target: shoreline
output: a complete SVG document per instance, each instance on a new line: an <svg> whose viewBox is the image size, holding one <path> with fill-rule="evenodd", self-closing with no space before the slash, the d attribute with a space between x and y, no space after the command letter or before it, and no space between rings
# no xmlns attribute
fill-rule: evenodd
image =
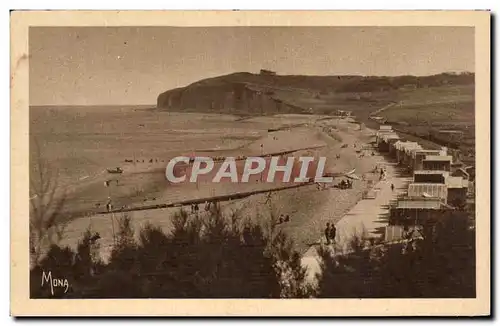
<svg viewBox="0 0 500 326"><path fill-rule="evenodd" d="M285 214L292 216L292 221L287 225L283 225L279 227L293 240L295 249L301 254L308 248L308 242L316 240L326 221L339 221L357 203L362 199L362 193L369 188L366 181L356 181L353 189L340 190L335 188L329 188L322 191L310 188L285 190L277 194L278 208ZM343 150L342 143L318 129L319 124L298 128L295 132L283 131L266 135L245 148L245 152L249 153L258 151L258 143L264 143L270 152L279 149L286 152L292 144L296 148L306 147L315 139L321 139L325 136L330 138L325 148L313 149L330 157L334 167L339 172L346 171L352 167L358 165L362 167L373 164L373 159L359 159L353 144L363 143L362 137L370 138L366 132L360 131L347 120L341 120L336 122L342 124L342 130L337 130L342 136L343 141L351 142L349 148ZM103 251L112 243L112 223L117 223L107 216L94 213L84 214L68 223L67 232L63 243L72 247L76 246L86 228L90 226L101 235ZM137 227L147 222L160 226L165 232L169 233L171 214L178 208L162 208L155 212L151 211L142 213L132 212L128 213L134 221L135 232L139 231ZM247 216L256 219L255 210L265 210L265 194L252 196L251 200L244 199L228 202L224 210L236 207L247 206L242 211L243 216L247 211ZM190 189L182 190L178 189L177 193L167 192L175 197L189 199L200 190ZM325 120L318 117L319 122L323 125L336 120ZM368 169L364 168L355 173L366 174ZM342 159L336 160L334 155L342 154ZM158 198L157 202L161 203L164 199ZM334 184L339 183L335 179Z"/></svg>

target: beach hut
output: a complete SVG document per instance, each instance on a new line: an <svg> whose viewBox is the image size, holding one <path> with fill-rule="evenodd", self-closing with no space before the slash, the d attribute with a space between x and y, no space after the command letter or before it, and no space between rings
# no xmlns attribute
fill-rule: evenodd
<svg viewBox="0 0 500 326"><path fill-rule="evenodd" d="M421 146L416 142L412 142L408 141L404 142L403 141L399 141L394 144L396 152L396 157L398 164L409 167L411 160L411 154L413 149L421 149Z"/></svg>
<svg viewBox="0 0 500 326"><path fill-rule="evenodd" d="M454 209L437 198L420 198L416 199L403 199L398 201L390 210L389 225L395 225L410 226L432 224L447 216L451 217L455 217L455 215L464 214L466 213Z"/></svg>
<svg viewBox="0 0 500 326"><path fill-rule="evenodd" d="M382 134L378 139L378 149L380 152L384 152L388 153L391 152L391 145L393 149L392 145L397 142L400 138L396 133L392 132L390 133Z"/></svg>
<svg viewBox="0 0 500 326"><path fill-rule="evenodd" d="M441 151L440 150L436 150L424 149L416 148L412 150L411 151L411 162L410 164L413 171L418 170L423 170L423 162L426 156L429 155L440 155Z"/></svg>
<svg viewBox="0 0 500 326"><path fill-rule="evenodd" d="M449 175L449 171L429 170L419 170L413 172L413 179L414 183L434 183L445 184L446 180Z"/></svg>
<svg viewBox="0 0 500 326"><path fill-rule="evenodd" d="M447 201L450 205L457 207L463 207L466 205L468 189L469 188L469 184L468 180L464 179L463 177L455 176L448 176L446 180L447 192L448 192Z"/></svg>
<svg viewBox="0 0 500 326"><path fill-rule="evenodd" d="M446 204L448 196L447 185L438 183L411 183L408 187L408 198L416 199L429 198L439 198L442 202Z"/></svg>
<svg viewBox="0 0 500 326"><path fill-rule="evenodd" d="M449 171L451 170L452 156L448 155L427 155L423 161L423 166L422 166L424 170L440 170Z"/></svg>

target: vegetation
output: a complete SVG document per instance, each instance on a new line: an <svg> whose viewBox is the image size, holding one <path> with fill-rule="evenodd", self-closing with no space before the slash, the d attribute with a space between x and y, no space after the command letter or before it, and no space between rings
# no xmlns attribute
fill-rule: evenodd
<svg viewBox="0 0 500 326"><path fill-rule="evenodd" d="M335 297L349 298L362 297L475 297L475 262L473 233L469 231L465 222L455 219L448 219L423 231L424 238L417 243L391 246L374 245L367 249L364 245L361 237L354 237L350 242L349 254L331 257L326 250L322 250L323 264L318 288L314 289L305 281L306 270L300 265L300 255L291 249L291 241L281 232L277 232L272 222L266 227L239 220L238 215L224 216L216 207L206 216L189 215L182 210L173 216L174 229L171 234L165 234L160 228L147 224L140 230L137 242L128 215L121 218L117 239L108 263L103 263L98 256L98 236L89 230L85 233L75 252L70 249L52 245L48 253L31 271L31 298L38 298L276 298ZM64 294L64 288L54 288L53 296L49 286L41 287L43 271L52 271L52 278L68 278L69 291Z"/></svg>
<svg viewBox="0 0 500 326"><path fill-rule="evenodd" d="M147 224L140 230L138 242L135 239L129 216L123 216L120 222L117 240L113 248L109 262L105 264L93 254L96 249L91 239L96 237L88 230L76 252L53 245L47 255L31 272L31 296L36 298L41 297L52 297L48 287L41 288L42 271L52 271L52 278L67 278L71 288L66 294L62 288L56 289L58 297L77 298L257 298L309 297L312 289L304 283L305 270L300 264L300 255L292 251L289 240L281 233L272 228L270 233L265 232L263 227L243 221L239 222L236 216L224 217L217 207L207 216L190 216L183 211L173 216L174 229L171 234L164 234L160 228Z"/></svg>
<svg viewBox="0 0 500 326"><path fill-rule="evenodd" d="M468 298L475 297L475 239L474 232L469 229L469 221L467 216L454 216L448 215L437 223L425 225L419 233L420 239L392 245L374 245L366 247L360 244L356 236L351 243L349 254L331 257L327 251L322 251L321 255L323 259L318 296L326 298Z"/></svg>
<svg viewBox="0 0 500 326"><path fill-rule="evenodd" d="M30 174L30 222L29 227L30 241L29 245L30 249L30 261L33 265L37 263L42 253L42 249L57 243L61 240L65 225L62 220L62 210L66 202L66 197L64 193L58 194L58 187L57 170L53 169L44 158L41 152L38 142L34 141L33 145L35 150L32 155L32 160L34 163L33 170Z"/></svg>
<svg viewBox="0 0 500 326"><path fill-rule="evenodd" d="M474 83L474 73L465 72L460 74L450 73L445 73L429 76L425 76L421 77L413 76L381 77L364 77L358 80L352 80L338 88L336 92L367 92L395 90L403 88L426 88L452 84L455 85L466 85Z"/></svg>

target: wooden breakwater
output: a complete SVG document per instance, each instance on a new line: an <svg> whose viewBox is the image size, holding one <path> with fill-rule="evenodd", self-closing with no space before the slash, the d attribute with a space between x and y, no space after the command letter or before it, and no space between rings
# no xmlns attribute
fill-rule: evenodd
<svg viewBox="0 0 500 326"><path fill-rule="evenodd" d="M121 213L126 212L148 210L162 209L166 208L179 207L196 204L202 204L206 202L215 202L230 201L240 199L259 194L280 191L297 188L314 184L314 181L308 181L291 185L279 187L268 189L263 189L251 191L235 193L231 194L207 197L203 198L191 199L169 203L159 204L153 205L132 207L107 211L103 211L99 213L101 214Z"/></svg>

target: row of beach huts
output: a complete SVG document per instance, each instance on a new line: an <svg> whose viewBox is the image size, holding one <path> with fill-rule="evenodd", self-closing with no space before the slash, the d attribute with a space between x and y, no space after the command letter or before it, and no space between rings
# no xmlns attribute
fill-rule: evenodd
<svg viewBox="0 0 500 326"><path fill-rule="evenodd" d="M408 228L418 227L429 223L435 223L445 216L457 216L461 214L468 214L468 199L474 192L474 181L470 177L473 167L466 167L449 153L446 147L439 149L426 149L416 142L406 141L401 137L388 125L380 125L379 129L376 134L376 143L378 150L394 159L403 171L409 172L412 177L407 189L395 202L391 203L388 224L385 234L385 240L389 242L401 239Z"/></svg>

